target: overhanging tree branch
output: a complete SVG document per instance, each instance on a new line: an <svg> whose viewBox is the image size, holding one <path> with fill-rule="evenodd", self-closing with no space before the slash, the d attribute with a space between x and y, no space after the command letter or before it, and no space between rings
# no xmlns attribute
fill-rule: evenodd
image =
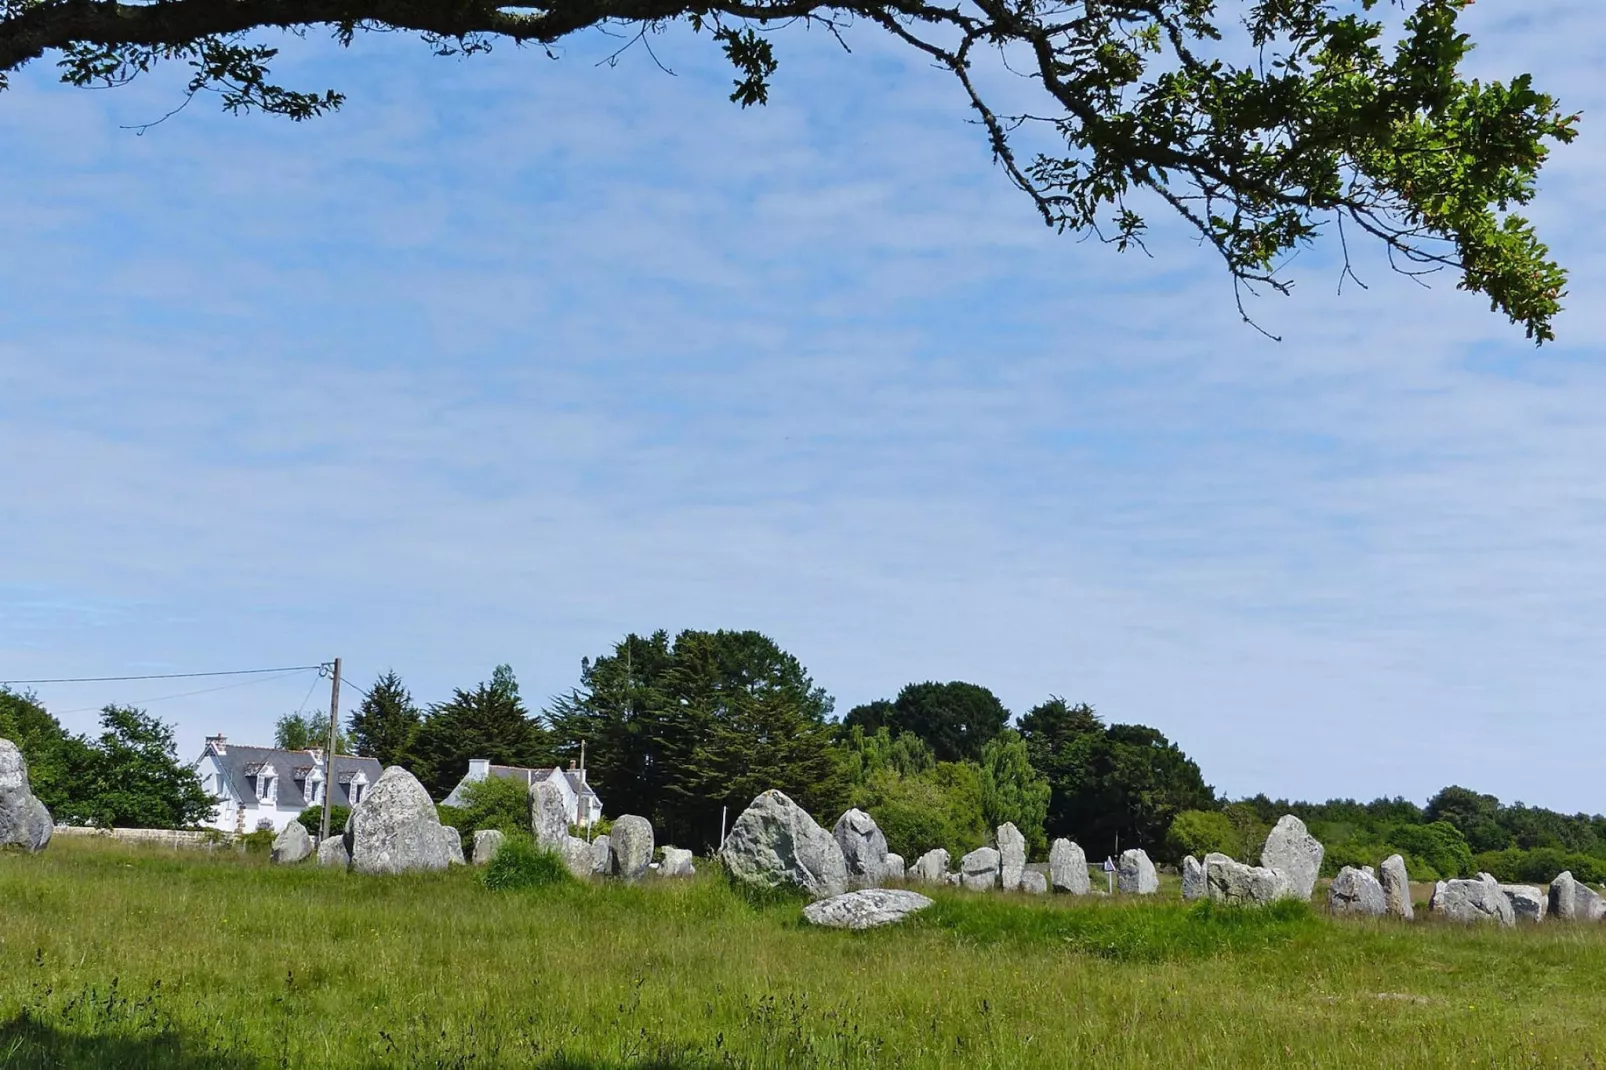
<svg viewBox="0 0 1606 1070"><path fill-rule="evenodd" d="M90 0L0 0L0 80L30 61L56 54L64 81L81 86L121 85L161 63L179 61L192 69L188 93L217 90L225 108L309 119L341 105L339 93L289 90L271 80L275 48L246 39L257 31L327 29L344 45L369 29L414 32L441 54L474 54L498 40L549 45L586 28L623 27L642 33L679 20L711 35L739 75L730 98L744 106L764 103L777 64L769 31L796 22L823 24L836 34L858 18L871 22L953 75L987 135L994 158L1051 227L1096 235L1122 248L1141 243L1147 225L1133 198L1147 194L1188 223L1221 257L1235 283L1288 292L1287 258L1319 237L1326 223L1345 218L1386 248L1391 262L1450 269L1539 342L1551 338L1567 276L1514 207L1528 203L1551 144L1571 142L1578 122L1522 75L1506 83L1468 82L1458 71L1471 43L1456 22L1469 0L1394 0L1409 13L1397 28L1370 17L1382 0L959 0L952 7L919 0L541 0L508 5L490 0L155 0L146 4ZM1028 78L1057 114L1029 116L1000 109L977 61L989 55ZM1237 22L1248 30L1251 55L1235 63L1222 29ZM1021 137L1045 122L1055 131L1057 149Z"/></svg>

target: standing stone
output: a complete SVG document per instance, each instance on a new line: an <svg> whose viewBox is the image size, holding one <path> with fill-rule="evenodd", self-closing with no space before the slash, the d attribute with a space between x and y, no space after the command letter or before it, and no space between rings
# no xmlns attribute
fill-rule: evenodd
<svg viewBox="0 0 1606 1070"><path fill-rule="evenodd" d="M1253 867L1217 853L1208 854L1204 866L1208 898L1214 901L1239 906L1263 906L1291 895L1291 887L1285 875L1265 867Z"/></svg>
<svg viewBox="0 0 1606 1070"><path fill-rule="evenodd" d="M719 855L732 878L755 887L776 888L790 883L819 899L846 892L847 872L844 856L834 837L814 822L810 815L783 793L773 789L760 794L736 820Z"/></svg>
<svg viewBox="0 0 1606 1070"><path fill-rule="evenodd" d="M442 842L447 852L449 865L465 865L465 860L461 836L456 827L446 826L441 826L440 834Z"/></svg>
<svg viewBox="0 0 1606 1070"><path fill-rule="evenodd" d="M1385 894L1386 910L1389 915L1406 920L1412 920L1414 916L1408 873L1402 855L1394 854L1382 862L1379 880Z"/></svg>
<svg viewBox="0 0 1606 1070"><path fill-rule="evenodd" d="M1515 920L1538 923L1543 920L1548 908L1548 898L1546 890L1536 886L1529 885L1501 884L1499 888L1511 904Z"/></svg>
<svg viewBox="0 0 1606 1070"><path fill-rule="evenodd" d="M985 891L994 889L998 886L1001 863L999 850L989 847L982 847L963 856L960 865L961 884L964 888L975 891Z"/></svg>
<svg viewBox="0 0 1606 1070"><path fill-rule="evenodd" d="M482 829L475 832L473 844L473 864L477 866L486 865L505 842L505 835L502 831L493 829Z"/></svg>
<svg viewBox="0 0 1606 1070"><path fill-rule="evenodd" d="M1144 850L1134 848L1122 852L1117 868L1117 887L1119 891L1129 894L1154 894L1158 892L1159 886L1157 871Z"/></svg>
<svg viewBox="0 0 1606 1070"><path fill-rule="evenodd" d="M1085 895L1090 892L1091 886L1085 853L1079 845L1067 839L1060 838L1055 840L1051 846L1049 857L1049 878L1052 889L1057 892L1080 895Z"/></svg>
<svg viewBox="0 0 1606 1070"><path fill-rule="evenodd" d="M350 863L350 858L344 837L332 835L319 844L317 851L317 864L321 866L347 868Z"/></svg>
<svg viewBox="0 0 1606 1070"><path fill-rule="evenodd" d="M1606 916L1606 900L1585 885L1575 880L1569 871L1564 871L1556 877L1549 887L1548 913L1553 917L1565 920L1598 921Z"/></svg>
<svg viewBox="0 0 1606 1070"><path fill-rule="evenodd" d="M803 915L812 925L859 930L895 923L913 913L932 905L932 899L908 890L870 889L850 892L814 902L804 907Z"/></svg>
<svg viewBox="0 0 1606 1070"><path fill-rule="evenodd" d="M880 886L886 865L887 843L884 835L870 815L854 807L845 812L834 826L833 835L843 853L850 888L871 888Z"/></svg>
<svg viewBox="0 0 1606 1070"><path fill-rule="evenodd" d="M658 875L664 877L690 877L696 875L692 851L667 845L663 850L662 862L658 870Z"/></svg>
<svg viewBox="0 0 1606 1070"><path fill-rule="evenodd" d="M1024 836L1012 822L1007 822L996 829L996 838L1000 859L1000 877L1003 890L1009 891L1018 890L1026 864L1026 841Z"/></svg>
<svg viewBox="0 0 1606 1070"><path fill-rule="evenodd" d="M654 838L652 826L647 819L634 815L623 815L614 821L610 835L610 873L625 880L637 880L647 872L654 852Z"/></svg>
<svg viewBox="0 0 1606 1070"><path fill-rule="evenodd" d="M906 877L905 861L901 855L889 852L886 857L886 864L884 874L884 880L888 881L903 882Z"/></svg>
<svg viewBox="0 0 1606 1070"><path fill-rule="evenodd" d="M1284 815L1269 834L1262 850L1261 865L1282 874L1288 880L1293 897L1308 900L1312 895L1324 853L1324 846L1310 834L1302 821L1294 815Z"/></svg>
<svg viewBox="0 0 1606 1070"><path fill-rule="evenodd" d="M580 880L588 880L592 874L594 863L592 845L582 838L573 836L566 836L564 843L559 852L565 867L571 875Z"/></svg>
<svg viewBox="0 0 1606 1070"><path fill-rule="evenodd" d="M1184 900L1194 900L1204 898L1207 893L1204 869L1198 860L1190 854L1184 857L1182 864L1182 896Z"/></svg>
<svg viewBox="0 0 1606 1070"><path fill-rule="evenodd" d="M1457 922L1494 922L1507 927L1515 924L1514 912L1509 900L1492 877L1482 874L1476 879L1461 879L1438 882L1429 905L1429 912Z"/></svg>
<svg viewBox="0 0 1606 1070"><path fill-rule="evenodd" d="M1028 870L1023 872L1018 886L1020 891L1029 894L1048 894L1048 879L1046 874L1033 870Z"/></svg>
<svg viewBox="0 0 1606 1070"><path fill-rule="evenodd" d="M385 770L360 804L353 809L349 822L350 850L353 870L365 874L393 874L447 869L450 861L435 806L428 793L413 775L398 765Z"/></svg>
<svg viewBox="0 0 1606 1070"><path fill-rule="evenodd" d="M593 875L608 875L611 859L611 840L607 833L596 837L591 843L593 865L592 869Z"/></svg>
<svg viewBox="0 0 1606 1070"><path fill-rule="evenodd" d="M532 784L529 789L532 832L538 847L563 853L569 834L568 820L560 789L554 784L544 780Z"/></svg>
<svg viewBox="0 0 1606 1070"><path fill-rule="evenodd" d="M32 852L43 849L51 840L53 821L47 808L32 794L25 760L19 748L10 740L0 739L0 846L18 846Z"/></svg>
<svg viewBox="0 0 1606 1070"><path fill-rule="evenodd" d="M1329 911L1334 914L1345 914L1380 917L1387 913L1387 899L1382 885L1371 873L1345 865L1329 886Z"/></svg>
<svg viewBox="0 0 1606 1070"><path fill-rule="evenodd" d="M930 883L942 883L947 881L951 859L946 849L936 848L921 855L910 869L909 874L912 879Z"/></svg>
<svg viewBox="0 0 1606 1070"><path fill-rule="evenodd" d="M314 853L313 840L299 820L292 820L274 840L271 849L271 859L274 863L285 864L294 864L302 861Z"/></svg>

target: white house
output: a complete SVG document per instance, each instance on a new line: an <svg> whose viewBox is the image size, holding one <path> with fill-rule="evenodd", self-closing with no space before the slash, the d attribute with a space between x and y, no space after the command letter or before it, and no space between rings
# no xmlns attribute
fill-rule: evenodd
<svg viewBox="0 0 1606 1070"><path fill-rule="evenodd" d="M558 767L546 769L493 765L489 759L470 759L468 772L440 804L448 806L462 806L464 802L462 792L466 785L492 777L519 781L528 786L538 782L549 782L557 786L562 797L569 823L573 825L589 826L602 817L602 802L586 781L586 770L572 767L566 771Z"/></svg>
<svg viewBox="0 0 1606 1070"><path fill-rule="evenodd" d="M295 750L229 745L222 735L207 738L205 750L193 765L204 787L217 802L217 808L207 826L233 833L248 833L268 826L278 833L308 807L322 807L328 774L323 750ZM384 770L375 758L336 755L333 762L334 791L332 804L350 807L360 803L370 786L376 782Z"/></svg>

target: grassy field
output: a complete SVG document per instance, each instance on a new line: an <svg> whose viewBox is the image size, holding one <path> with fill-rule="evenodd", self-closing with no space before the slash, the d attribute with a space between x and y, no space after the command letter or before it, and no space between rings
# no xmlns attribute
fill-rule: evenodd
<svg viewBox="0 0 1606 1070"><path fill-rule="evenodd" d="M1334 920L1295 904L1271 911L1217 911L1172 901L1138 903L940 894L938 905L900 929L854 934L805 928L794 904L752 905L717 880L488 892L467 869L407 879L367 879L310 867L272 868L253 858L60 839L40 856L0 856L0 1066L164 1067L179 1070L274 1067L1149 1067L1590 1067L1606 1062L1606 926L1551 925L1508 931Z"/></svg>

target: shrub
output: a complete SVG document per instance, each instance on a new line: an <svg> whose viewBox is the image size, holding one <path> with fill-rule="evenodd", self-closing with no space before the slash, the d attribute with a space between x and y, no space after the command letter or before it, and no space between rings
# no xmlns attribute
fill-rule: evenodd
<svg viewBox="0 0 1606 1070"><path fill-rule="evenodd" d="M1475 856L1472 863L1474 871L1487 872L1506 883L1547 884L1566 869L1579 881L1596 884L1606 881L1606 861L1593 856L1552 847L1528 849L1515 848L1484 852Z"/></svg>
<svg viewBox="0 0 1606 1070"><path fill-rule="evenodd" d="M486 887L493 890L537 888L570 883L573 879L559 855L551 851L537 848L527 834L508 837L486 867L483 880Z"/></svg>
<svg viewBox="0 0 1606 1070"><path fill-rule="evenodd" d="M270 825L267 829L259 828L252 832L239 837L239 841L245 851L250 854L265 854L270 852L276 836Z"/></svg>
<svg viewBox="0 0 1606 1070"><path fill-rule="evenodd" d="M317 805L303 810L298 816L297 821L315 838L320 835L322 823L322 805ZM330 828L332 837L343 832L350 815L349 808L337 804L330 807Z"/></svg>

